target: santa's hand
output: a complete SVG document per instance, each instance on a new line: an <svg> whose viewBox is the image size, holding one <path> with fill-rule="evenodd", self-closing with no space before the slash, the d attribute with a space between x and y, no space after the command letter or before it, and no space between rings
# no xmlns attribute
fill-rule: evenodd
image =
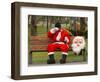
<svg viewBox="0 0 100 82"><path fill-rule="evenodd" d="M64 42L65 40L66 44L70 42L69 41L68 37L65 37Z"/></svg>
<svg viewBox="0 0 100 82"><path fill-rule="evenodd" d="M60 29L56 27L54 28L53 28L49 31L53 34Z"/></svg>

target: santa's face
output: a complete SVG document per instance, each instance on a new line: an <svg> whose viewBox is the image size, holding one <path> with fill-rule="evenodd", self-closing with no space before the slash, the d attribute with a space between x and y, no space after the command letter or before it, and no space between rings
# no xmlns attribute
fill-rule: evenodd
<svg viewBox="0 0 100 82"><path fill-rule="evenodd" d="M84 37L80 36L77 36L73 39L72 44L72 49L74 53L79 54L82 49L84 49L85 45L85 42Z"/></svg>

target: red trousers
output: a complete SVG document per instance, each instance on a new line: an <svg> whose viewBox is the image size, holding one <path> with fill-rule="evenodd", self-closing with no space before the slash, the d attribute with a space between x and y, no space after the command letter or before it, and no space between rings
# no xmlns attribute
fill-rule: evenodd
<svg viewBox="0 0 100 82"><path fill-rule="evenodd" d="M60 49L62 53L63 54L68 55L68 51L69 47L68 44L64 44L63 42L63 44L53 43L51 44L49 44L48 47L48 55L53 54L54 54L54 51L58 49Z"/></svg>

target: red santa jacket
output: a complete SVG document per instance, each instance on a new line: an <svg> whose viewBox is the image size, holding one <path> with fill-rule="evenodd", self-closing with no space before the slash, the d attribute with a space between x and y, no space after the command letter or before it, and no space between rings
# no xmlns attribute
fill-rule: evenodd
<svg viewBox="0 0 100 82"><path fill-rule="evenodd" d="M58 30L54 31L56 32L52 32L52 28L48 33L48 37L52 39L54 42L66 42L68 45L70 42L70 38L69 33L65 30L62 29ZM54 29L54 28L53 27L53 29Z"/></svg>

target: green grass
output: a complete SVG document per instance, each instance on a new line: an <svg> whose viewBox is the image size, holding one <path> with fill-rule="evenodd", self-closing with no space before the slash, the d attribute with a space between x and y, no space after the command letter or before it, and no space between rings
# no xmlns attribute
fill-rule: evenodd
<svg viewBox="0 0 100 82"><path fill-rule="evenodd" d="M32 55L32 60L33 64L45 64L47 61L48 57L47 52L33 52ZM83 55L77 56L79 55L74 55L72 51L69 51L68 55L69 54L67 58L67 62L82 62L84 60ZM55 58L56 62L60 62L59 61L61 57L61 52L56 52L55 54Z"/></svg>

